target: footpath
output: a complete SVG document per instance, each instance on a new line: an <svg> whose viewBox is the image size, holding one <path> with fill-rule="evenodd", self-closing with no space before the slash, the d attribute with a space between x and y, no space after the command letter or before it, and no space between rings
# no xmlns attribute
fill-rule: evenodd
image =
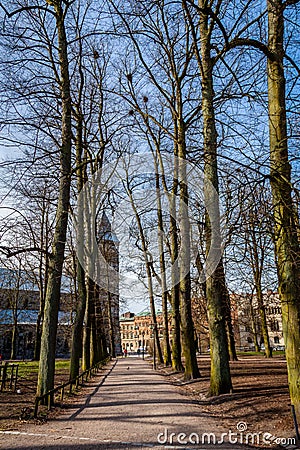
<svg viewBox="0 0 300 450"><path fill-rule="evenodd" d="M56 450L95 450L118 449L197 449L250 450L253 446L247 446L236 443L228 442L228 430L224 430L218 422L218 418L209 416L201 410L201 406L195 401L186 396L182 395L176 387L166 382L164 376L154 371L148 362L138 358L126 358L111 362L110 369L102 381L92 387L88 395L79 403L64 411L56 418L42 425L28 423L23 426L20 431L0 431L0 448L6 449L31 450L51 449ZM226 443L220 444L224 439Z"/></svg>

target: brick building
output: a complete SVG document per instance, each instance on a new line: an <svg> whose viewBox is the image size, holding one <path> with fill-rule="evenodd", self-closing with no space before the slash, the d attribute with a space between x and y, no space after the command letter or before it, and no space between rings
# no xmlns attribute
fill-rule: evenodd
<svg viewBox="0 0 300 450"><path fill-rule="evenodd" d="M140 348L140 352L144 346L144 352L152 351L153 345L153 323L150 311L145 310L136 314L129 312L124 313L120 318L120 323L121 341L122 349L126 349L130 352L137 352ZM163 338L163 319L161 311L157 311L156 315L158 331L160 340ZM172 339L172 331L171 320L169 326L170 339Z"/></svg>

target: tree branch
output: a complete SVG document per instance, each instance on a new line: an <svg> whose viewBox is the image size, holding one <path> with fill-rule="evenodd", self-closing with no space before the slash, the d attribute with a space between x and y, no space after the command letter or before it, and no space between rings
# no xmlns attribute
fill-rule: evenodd
<svg viewBox="0 0 300 450"><path fill-rule="evenodd" d="M247 46L256 48L266 55L271 61L278 61L278 56L269 49L268 46L261 42L255 39L247 38L235 38L229 42L225 45L223 50L216 56L215 60L219 59L225 52L236 47Z"/></svg>
<svg viewBox="0 0 300 450"><path fill-rule="evenodd" d="M212 10L210 7L205 8L201 8L192 1L194 0L185 0L185 2L187 2L196 9L198 13L205 14L211 17L219 27L223 35L226 45L229 41L229 39L226 31L222 23L218 17Z"/></svg>
<svg viewBox="0 0 300 450"><path fill-rule="evenodd" d="M295 5L295 4L299 3L300 0L287 0L282 4L283 10L287 7L291 5Z"/></svg>
<svg viewBox="0 0 300 450"><path fill-rule="evenodd" d="M38 252L46 255L50 257L51 257L51 252L50 254L47 250L39 248L40 247L32 247L11 251L9 247L4 246L0 246L0 252L1 252L6 255L7 258L10 258L18 255L19 254L25 253L28 252Z"/></svg>
<svg viewBox="0 0 300 450"><path fill-rule="evenodd" d="M300 68L290 56L285 53L284 56L292 65L296 70L298 73L299 76L300 74Z"/></svg>
<svg viewBox="0 0 300 450"><path fill-rule="evenodd" d="M49 12L55 16L55 12L46 7L38 6L37 5L33 6L25 6L16 10L12 12L10 12L4 7L2 3L0 3L0 6L8 17L10 18L19 13L26 11L37 9Z"/></svg>

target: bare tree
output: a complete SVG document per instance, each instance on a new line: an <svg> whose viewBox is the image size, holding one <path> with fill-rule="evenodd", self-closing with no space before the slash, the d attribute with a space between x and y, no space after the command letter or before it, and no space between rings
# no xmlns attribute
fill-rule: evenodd
<svg viewBox="0 0 300 450"><path fill-rule="evenodd" d="M284 12L287 5L299 3L296 1L269 0L267 4L268 8L268 48L271 54L268 59L268 75L270 154L270 180L273 200L274 220L274 234L275 248L278 270L279 293L282 306L283 329L286 348L286 353L291 401L295 408L298 419L300 418L300 388L299 384L300 370L300 330L299 326L300 314L299 292L300 288L300 251L291 192L291 169L289 160L287 126L286 121L286 86L284 68Z"/></svg>

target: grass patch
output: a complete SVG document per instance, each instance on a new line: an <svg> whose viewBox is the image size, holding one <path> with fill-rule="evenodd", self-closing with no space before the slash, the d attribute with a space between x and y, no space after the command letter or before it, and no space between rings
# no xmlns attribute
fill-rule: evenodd
<svg viewBox="0 0 300 450"><path fill-rule="evenodd" d="M31 378L37 375L39 366L39 361L17 361L19 362L15 362L19 365L18 374L19 376L25 378ZM69 370L70 363L70 359L64 359L62 360L56 360L55 363L55 370L58 371L65 371Z"/></svg>
<svg viewBox="0 0 300 450"><path fill-rule="evenodd" d="M25 378L30 378L38 372L39 362L37 361L20 361L16 363L19 365L18 372L18 376Z"/></svg>
<svg viewBox="0 0 300 450"><path fill-rule="evenodd" d="M55 366L56 370L69 370L70 364L70 360L68 359L65 359L61 360L56 360Z"/></svg>
<svg viewBox="0 0 300 450"><path fill-rule="evenodd" d="M257 352L253 351L240 351L242 352L237 352L237 355L240 356L264 356L264 351ZM273 349L273 356L278 355L285 356L285 352L283 351L274 351Z"/></svg>

